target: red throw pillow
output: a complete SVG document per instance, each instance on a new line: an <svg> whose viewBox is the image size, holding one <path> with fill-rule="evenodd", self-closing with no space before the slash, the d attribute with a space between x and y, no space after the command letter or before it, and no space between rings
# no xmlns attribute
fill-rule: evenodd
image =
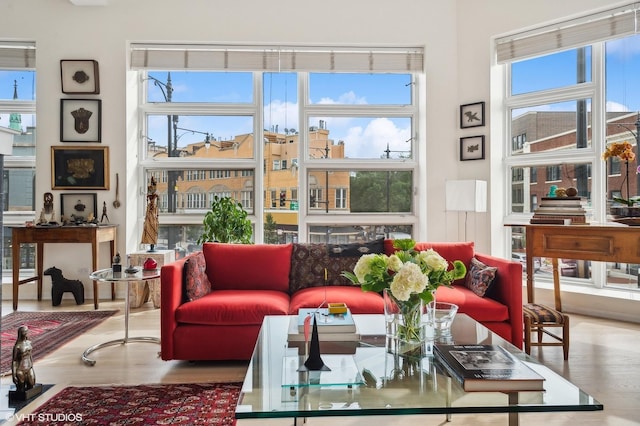
<svg viewBox="0 0 640 426"><path fill-rule="evenodd" d="M206 266L204 254L201 252L197 252L190 256L184 263L183 272L184 298L186 302L196 300L210 293L212 289L211 284L206 273Z"/></svg>
<svg viewBox="0 0 640 426"><path fill-rule="evenodd" d="M477 296L483 297L486 295L492 284L496 275L497 267L490 267L481 262L474 257L471 260L471 265L465 281L465 286L474 292Z"/></svg>

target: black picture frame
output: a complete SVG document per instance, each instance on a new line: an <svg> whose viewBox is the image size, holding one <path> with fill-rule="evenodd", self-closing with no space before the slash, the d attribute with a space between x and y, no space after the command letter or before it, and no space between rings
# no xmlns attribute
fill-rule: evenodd
<svg viewBox="0 0 640 426"><path fill-rule="evenodd" d="M485 125L485 102L475 102L477 103L465 104L460 106L460 128L463 129L467 128L480 127Z"/></svg>
<svg viewBox="0 0 640 426"><path fill-rule="evenodd" d="M63 142L101 142L101 113L102 101L98 99L60 99L60 140Z"/></svg>
<svg viewBox="0 0 640 426"><path fill-rule="evenodd" d="M61 82L62 92L66 94L100 94L99 75L99 66L97 61L93 60L71 60L66 59L60 60L61 76Z"/></svg>
<svg viewBox="0 0 640 426"><path fill-rule="evenodd" d="M60 193L61 218L63 215L73 222L72 214L77 218L83 218L82 222L86 222L90 214L95 218L97 213L97 193ZM80 210L78 206L84 206L84 210Z"/></svg>
<svg viewBox="0 0 640 426"><path fill-rule="evenodd" d="M460 161L480 160L485 158L485 135L480 135L476 136L466 137L460 138Z"/></svg>
<svg viewBox="0 0 640 426"><path fill-rule="evenodd" d="M109 190L109 151L108 147L73 147L51 146L51 159L52 163L51 170L52 189L63 190L81 190L85 189L104 190Z"/></svg>

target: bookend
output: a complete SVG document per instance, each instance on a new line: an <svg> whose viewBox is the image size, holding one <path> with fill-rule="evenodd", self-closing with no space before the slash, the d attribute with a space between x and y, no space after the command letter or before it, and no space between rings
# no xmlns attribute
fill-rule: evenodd
<svg viewBox="0 0 640 426"><path fill-rule="evenodd" d="M299 367L297 371L331 371L329 367L325 364L321 357L320 350L318 331L315 315L313 315L313 322L312 331L309 350L309 354L307 359L302 366Z"/></svg>

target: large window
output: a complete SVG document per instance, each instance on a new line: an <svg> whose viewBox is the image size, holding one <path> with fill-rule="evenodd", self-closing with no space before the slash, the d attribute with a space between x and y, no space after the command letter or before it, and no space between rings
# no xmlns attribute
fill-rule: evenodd
<svg viewBox="0 0 640 426"><path fill-rule="evenodd" d="M499 39L497 43L498 61L509 67L505 105L509 132L505 138L504 150L508 172L505 176L510 197L507 207L507 221L529 220L542 198L552 195L557 188L576 188L591 221L608 221L608 208L621 193L627 198L638 194L640 175L632 173L627 183L625 170L617 160L603 161L601 156L607 145L614 142L629 141L637 156L640 125L640 83L634 70L640 66L640 36L631 35L637 26L634 7L630 5L584 19L579 19ZM608 264L561 259L561 274L575 278L576 283L639 290L638 265ZM512 227L511 246L514 256L525 257L523 228ZM536 273L550 275L550 263L543 258ZM632 167L636 169L637 159Z"/></svg>
<svg viewBox="0 0 640 426"><path fill-rule="evenodd" d="M2 196L3 222L5 226L24 224L25 220L33 218L35 211L35 196L34 192L35 176L36 123L35 88L35 44L6 42L0 40L0 140L12 144L12 155L4 157ZM4 247L2 263L3 270L10 271L12 266L11 252L11 227L5 227L3 231L4 238L3 243ZM21 268L34 268L35 248L31 245L24 245L21 249Z"/></svg>
<svg viewBox="0 0 640 426"><path fill-rule="evenodd" d="M131 49L132 69L140 74L139 129L130 129L141 136L140 168L146 180L154 173L158 182L161 225L166 229L166 247L194 247L194 232L184 232L188 226L200 224L212 196L225 194L237 200L247 209L254 224L256 242L283 243L294 241L363 241L381 236L410 235L420 222L414 197L419 163L414 153L426 142L418 137L418 95L422 72L422 52L420 48L273 48L242 46L169 46L133 44Z"/></svg>

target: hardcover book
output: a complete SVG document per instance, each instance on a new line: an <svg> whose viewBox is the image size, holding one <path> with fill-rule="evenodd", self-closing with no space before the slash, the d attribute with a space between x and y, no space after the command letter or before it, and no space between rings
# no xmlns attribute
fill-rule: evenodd
<svg viewBox="0 0 640 426"><path fill-rule="evenodd" d="M315 320L318 327L318 334L333 333L356 333L356 326L349 308L344 314L330 314L327 308L300 308L298 314L298 331L303 333L305 320L308 315L312 321L315 315Z"/></svg>
<svg viewBox="0 0 640 426"><path fill-rule="evenodd" d="M529 391L543 391L544 378L502 347L495 345L453 345L435 344L435 352L442 365L449 374L460 382L464 390L468 392L478 391L483 392L493 391L506 392Z"/></svg>

